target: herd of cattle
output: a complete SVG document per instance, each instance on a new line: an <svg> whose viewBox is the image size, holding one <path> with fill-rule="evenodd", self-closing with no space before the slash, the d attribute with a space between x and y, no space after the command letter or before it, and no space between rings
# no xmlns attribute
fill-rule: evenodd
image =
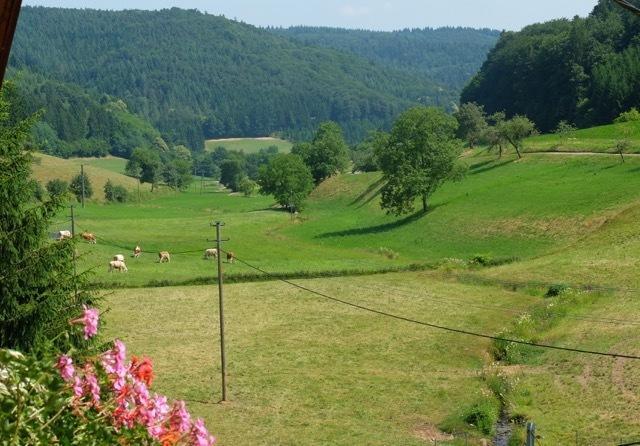
<svg viewBox="0 0 640 446"><path fill-rule="evenodd" d="M120 254L115 254L109 264L108 272L118 271L119 272L128 272L124 255ZM81 237L90 244L97 244L97 237L92 233L86 231L81 233ZM167 251L160 251L158 254L158 263L169 263L171 260L171 254ZM204 259L217 259L218 255L218 250L215 248L207 248L204 253ZM62 230L57 232L57 240L62 240L73 237L71 231L66 230ZM139 258L143 250L137 244L133 251L132 258ZM226 252L226 258L228 263L233 263L235 259L235 254L232 252Z"/></svg>

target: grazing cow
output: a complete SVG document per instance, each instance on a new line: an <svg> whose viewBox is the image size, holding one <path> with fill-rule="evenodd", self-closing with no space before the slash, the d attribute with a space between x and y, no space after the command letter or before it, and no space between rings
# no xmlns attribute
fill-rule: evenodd
<svg viewBox="0 0 640 446"><path fill-rule="evenodd" d="M133 255L134 258L138 258L140 256L141 252L141 249L137 244L134 250Z"/></svg>
<svg viewBox="0 0 640 446"><path fill-rule="evenodd" d="M168 262L170 262L170 256L169 252L165 251L162 251L158 253L159 259L159 263Z"/></svg>
<svg viewBox="0 0 640 446"><path fill-rule="evenodd" d="M95 244L97 243L96 238L96 236L92 233L84 231L81 235L84 240L91 244Z"/></svg>
<svg viewBox="0 0 640 446"><path fill-rule="evenodd" d="M116 270L120 272L126 272L129 270L128 269L123 261L117 260L113 260L109 262L109 270L110 274L113 270Z"/></svg>
<svg viewBox="0 0 640 446"><path fill-rule="evenodd" d="M57 240L59 241L63 240L67 238L72 238L72 235L70 231L66 230L62 230L57 232Z"/></svg>
<svg viewBox="0 0 640 446"><path fill-rule="evenodd" d="M205 250L204 257L206 259L210 259L212 256L214 259L217 258L218 252L216 248L210 248Z"/></svg>
<svg viewBox="0 0 640 446"><path fill-rule="evenodd" d="M228 263L233 263L235 259L235 254L232 252L227 252L226 258Z"/></svg>
<svg viewBox="0 0 640 446"><path fill-rule="evenodd" d="M120 254L117 254L113 256L113 260L116 261L124 262L124 255Z"/></svg>

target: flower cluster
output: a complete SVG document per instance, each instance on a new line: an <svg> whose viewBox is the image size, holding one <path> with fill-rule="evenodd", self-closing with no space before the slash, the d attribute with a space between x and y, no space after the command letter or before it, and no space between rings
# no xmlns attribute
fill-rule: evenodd
<svg viewBox="0 0 640 446"><path fill-rule="evenodd" d="M132 356L131 361L127 361L125 344L119 340L115 340L112 348L100 355L97 359L87 361L82 367L74 366L72 358L67 355L61 355L56 364L61 376L69 385L73 393L73 405L77 414L85 410L97 410L108 420L118 432L144 427L150 437L165 446L179 445L210 446L215 443L215 438L210 435L201 419L193 421L183 401L177 401L172 404L168 404L167 397L149 392L154 378L153 365L150 359ZM85 337L96 335L98 322L98 310L85 307L83 317L71 322L84 324Z"/></svg>

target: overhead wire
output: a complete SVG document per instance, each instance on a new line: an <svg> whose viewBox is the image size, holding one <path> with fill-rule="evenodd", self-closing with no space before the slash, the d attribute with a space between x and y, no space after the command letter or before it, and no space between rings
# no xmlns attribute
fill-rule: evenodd
<svg viewBox="0 0 640 446"><path fill-rule="evenodd" d="M251 264L238 257L234 256L235 260L254 270L294 287L331 301L364 311L390 318L443 331L475 337L529 346L537 348L554 350L608 357L640 360L640 356L618 353L607 352L578 348L560 346L548 344L538 343L498 336L489 335L468 330L445 326L431 323L379 310L335 297L327 294L276 276L269 272Z"/></svg>

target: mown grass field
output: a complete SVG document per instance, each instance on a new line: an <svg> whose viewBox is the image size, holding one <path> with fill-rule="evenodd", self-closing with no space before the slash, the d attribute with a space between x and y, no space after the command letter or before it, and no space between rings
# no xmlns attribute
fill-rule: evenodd
<svg viewBox="0 0 640 446"><path fill-rule="evenodd" d="M628 140L629 146L626 153L640 153L640 122L626 122L624 123L612 124L577 130L564 137L553 133L540 135L526 139L524 142L524 151L530 151L593 152L598 152L613 153L617 151L616 144L621 140Z"/></svg>
<svg viewBox="0 0 640 446"><path fill-rule="evenodd" d="M293 145L290 141L289 141L278 138L268 137L261 138L232 138L207 140L205 143L206 150L213 150L217 147L221 146L226 148L228 150L239 151L243 151L245 154L256 153L261 149L265 149L271 146L275 146L279 148L279 153L289 153Z"/></svg>
<svg viewBox="0 0 640 446"><path fill-rule="evenodd" d="M203 249L212 245L214 220L225 221L226 247L245 260L269 271L310 276L424 264L440 267L417 272L293 280L330 295L422 321L491 334L508 333L517 338L523 325L533 342L640 355L634 341L639 334L640 246L640 158L630 158L623 164L616 157L527 155L521 160L480 155L466 157L470 172L462 182L447 184L433 196L431 212L398 219L384 214L378 207L379 174L344 175L325 182L314 193L298 221L273 207L270 197L257 196L248 198L223 192L168 194L136 205L92 205L78 212L78 228L96 232L99 245L80 244L83 270L97 266L93 280L108 286L190 283L215 279L215 263L202 258ZM463 445L464 436L449 437L444 431L467 430L470 445L489 435L462 422L473 406L482 402L487 410L497 407L494 372L508 381L507 406L511 417L535 421L545 444L574 444L597 445L635 439L640 433L637 410L640 393L640 362L554 351L526 350L520 359L492 367L491 341L440 332L337 305L277 281L227 284L226 307L230 404L218 404L217 295L214 285L124 289L106 292L106 338L122 337L134 353L151 355L156 362L159 390L177 398L186 398L196 414L205 417L222 444L434 444ZM138 260L128 259L129 274L106 273L109 257L138 243L147 251L168 250L175 253L170 264L159 265L148 251ZM479 268L454 259L468 260L479 253L489 258L516 257L520 260L492 268ZM567 284L575 289L558 298L542 297L550 284ZM224 264L227 279L252 272L247 266Z"/></svg>
<svg viewBox="0 0 640 446"><path fill-rule="evenodd" d="M227 285L225 307L229 403L220 404L220 379L216 290L214 286L119 290L107 298L107 337L122 337L134 354L147 354L154 358L158 377L157 390L187 400L197 415L204 417L222 445L277 444L281 445L322 444L347 445L425 445L433 437L442 442L448 438L437 426L446 425L462 430L461 414L482 400L497 405L482 377L487 361L488 341L453 335L340 306L278 282ZM299 281L306 286L362 304L435 323L469 327L492 332L500 329L505 322L505 313L494 308L476 308L486 300L486 291L463 285L432 282L416 272L367 277ZM520 306L537 300L533 297L493 288L494 301ZM413 297L390 290L400 283L404 289L413 289ZM484 436L468 428L469 440ZM461 435L447 444L465 444Z"/></svg>
<svg viewBox="0 0 640 446"><path fill-rule="evenodd" d="M124 175L126 166L128 160L126 159L113 156L106 156L108 157L94 158L70 158L69 160L74 162L79 165L79 164L83 164L98 167L106 170Z"/></svg>

